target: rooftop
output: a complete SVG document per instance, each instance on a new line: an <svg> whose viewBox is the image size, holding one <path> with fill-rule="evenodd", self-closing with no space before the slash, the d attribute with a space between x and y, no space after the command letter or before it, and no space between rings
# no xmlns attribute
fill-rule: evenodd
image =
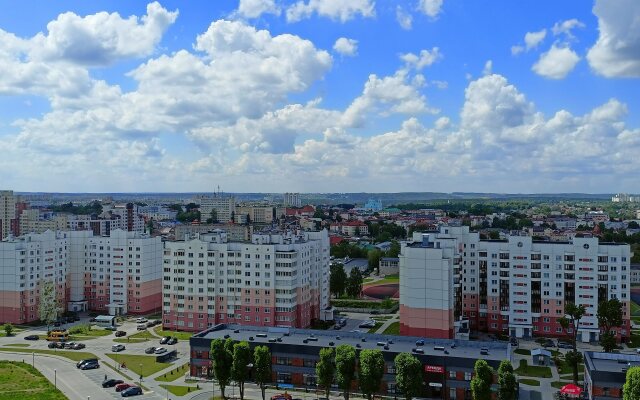
<svg viewBox="0 0 640 400"><path fill-rule="evenodd" d="M386 335L341 331L322 331L305 329L260 327L221 324L194 335L192 339L224 339L226 335L235 341L250 341L256 343L264 343L275 342L280 344L299 345L321 348L347 344L364 349L377 349L394 353L407 352L411 353L414 348L418 347L423 349L425 355L455 357L476 359L501 360L508 356L508 344L501 342L490 342L435 339L427 339L418 337ZM424 346L416 346L416 340L424 340ZM481 349L489 349L485 354L481 354ZM388 345L388 350L384 348L383 343ZM441 349L435 349L438 345Z"/></svg>
<svg viewBox="0 0 640 400"><path fill-rule="evenodd" d="M588 366L590 371L624 373L631 366L640 366L640 355L632 354L609 353L593 352L585 352L585 362Z"/></svg>

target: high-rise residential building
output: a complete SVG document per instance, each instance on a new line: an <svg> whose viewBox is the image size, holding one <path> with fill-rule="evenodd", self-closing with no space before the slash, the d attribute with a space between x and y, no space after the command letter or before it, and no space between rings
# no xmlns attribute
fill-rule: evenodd
<svg viewBox="0 0 640 400"><path fill-rule="evenodd" d="M117 205L103 212L100 216L90 215L67 215L67 228L70 230L91 230L97 236L109 236L111 232L119 229L131 232L144 232L145 226L144 219L138 211L138 207L131 203L124 205Z"/></svg>
<svg viewBox="0 0 640 400"><path fill-rule="evenodd" d="M251 223L264 224L271 224L274 219L274 207L269 205L259 204L245 204L240 206L236 207L236 211L235 215L238 216L244 215L248 216L247 222Z"/></svg>
<svg viewBox="0 0 640 400"><path fill-rule="evenodd" d="M196 239L165 242L164 247L163 294L163 326L167 329L197 331L221 323L264 326L308 327L313 319L325 319L325 311L329 306L329 239L327 231L293 233L289 232L252 234L251 242L229 242L226 232L219 230L199 235Z"/></svg>
<svg viewBox="0 0 640 400"><path fill-rule="evenodd" d="M363 209L366 210L376 212L380 211L383 209L382 202L380 199L370 199L364 204Z"/></svg>
<svg viewBox="0 0 640 400"><path fill-rule="evenodd" d="M55 215L50 212L47 213L43 212L39 209L24 209L19 216L19 233L22 235L30 233L42 233L48 230L56 231L57 230L67 230L68 224L68 219L66 215Z"/></svg>
<svg viewBox="0 0 640 400"><path fill-rule="evenodd" d="M13 191L7 190L2 190L0 193L0 240L7 238L12 232L12 224L15 224L16 216L16 198L14 195Z"/></svg>
<svg viewBox="0 0 640 400"><path fill-rule="evenodd" d="M423 240L422 234L414 234L413 242L402 246L400 258L400 273L401 333L430 335L434 305L441 304L442 309L449 308L447 315L454 315L455 323L463 321L473 330L507 334L514 337L549 336L563 336L567 334L557 320L564 315L564 308L569 303L584 305L587 312L580 322L578 339L585 342L598 340L600 333L597 318L598 303L615 297L623 303L623 326L616 329L616 335L623 340L628 339L630 334L630 246L622 243L600 243L597 237L575 237L572 241L562 242L537 241L527 236L509 236L504 240L481 240L478 233L469 232L468 227L442 226L438 232L429 233L428 240ZM454 296L448 296L448 306L444 296L429 286L434 279L450 282ZM420 283L422 274L431 278ZM444 274L450 267L452 275ZM409 282L402 282L405 276L409 278Z"/></svg>
<svg viewBox="0 0 640 400"><path fill-rule="evenodd" d="M301 201L300 194L298 193L284 193L283 200L284 206L287 207L301 207L302 203Z"/></svg>
<svg viewBox="0 0 640 400"><path fill-rule="evenodd" d="M226 223L233 220L233 216L235 213L235 198L230 196L226 197L219 193L217 193L211 196L202 197L200 201L200 210L202 222L204 222L212 216L212 211L216 211L217 222Z"/></svg>
<svg viewBox="0 0 640 400"><path fill-rule="evenodd" d="M162 243L159 237L154 238L139 233L116 230L108 237L95 237L91 231L49 231L39 234L29 234L0 242L0 322L25 323L39 319L38 311L40 291L43 281L54 281L57 297L68 311L96 310L116 315L129 313L138 315L160 309L162 264Z"/></svg>

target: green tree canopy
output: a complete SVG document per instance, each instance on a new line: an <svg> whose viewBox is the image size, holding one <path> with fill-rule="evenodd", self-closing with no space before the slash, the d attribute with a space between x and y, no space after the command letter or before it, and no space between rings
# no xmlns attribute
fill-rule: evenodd
<svg viewBox="0 0 640 400"><path fill-rule="evenodd" d="M251 350L248 343L243 341L233 344L233 356L231 374L232 379L238 384L241 400L244 400L244 383L249 376L249 366L252 362L252 357Z"/></svg>
<svg viewBox="0 0 640 400"><path fill-rule="evenodd" d="M612 332L612 328L621 326L623 323L623 316L622 303L616 298L601 302L598 306L597 317L599 326L603 333L600 338L600 342L605 352L612 352L616 347L616 340L615 336Z"/></svg>
<svg viewBox="0 0 640 400"><path fill-rule="evenodd" d="M493 370L487 363L485 360L480 359L476 361L474 368L474 376L470 383L472 395L474 400L491 400L491 386L493 379Z"/></svg>
<svg viewBox="0 0 640 400"><path fill-rule="evenodd" d="M354 347L350 345L344 344L336 347L335 355L336 375L336 380L339 387L343 392L344 398L345 400L349 400L350 389L354 379L356 370L356 352Z"/></svg>
<svg viewBox="0 0 640 400"><path fill-rule="evenodd" d="M382 251L376 248L376 249L369 250L367 258L368 258L368 264L369 270L371 270L376 269L379 275L379 263L380 259L383 255Z"/></svg>
<svg viewBox="0 0 640 400"><path fill-rule="evenodd" d="M231 379L231 370L233 363L233 343L230 338L226 340L220 339L214 339L211 344L210 358L212 359L214 375L221 389L222 397L225 397L225 389Z"/></svg>
<svg viewBox="0 0 640 400"><path fill-rule="evenodd" d="M368 400L371 400L373 395L379 391L384 373L385 366L383 354L380 350L374 349L368 349L360 351L359 368L359 382L362 392L367 396Z"/></svg>
<svg viewBox="0 0 640 400"><path fill-rule="evenodd" d="M333 348L322 348L319 354L320 358L316 366L316 373L318 384L324 388L325 392L325 397L329 399L329 393L334 379L335 373L335 367L334 352Z"/></svg>
<svg viewBox="0 0 640 400"><path fill-rule="evenodd" d="M261 390L262 400L266 400L265 397L266 383L270 382L272 377L271 366L271 355L268 347L263 345L264 346L256 346L254 349L254 379L259 386Z"/></svg>
<svg viewBox="0 0 640 400"><path fill-rule="evenodd" d="M578 365L581 360L581 354L577 351L576 344L576 340L579 323L586 312L585 306L580 305L576 305L572 303L567 303L565 306L565 316L557 320L567 333L567 334L571 341L573 348L573 354L570 356L568 352L565 356L566 360L572 368L574 384L578 382Z"/></svg>
<svg viewBox="0 0 640 400"><path fill-rule="evenodd" d="M424 380L423 378L422 365L416 357L408 353L401 353L396 356L394 360L396 371L396 383L397 387L403 394L406 400L410 400L420 395Z"/></svg>
<svg viewBox="0 0 640 400"><path fill-rule="evenodd" d="M635 400L640 399L640 367L632 367L627 370L626 376L626 380L623 386L623 400Z"/></svg>
<svg viewBox="0 0 640 400"><path fill-rule="evenodd" d="M358 268L355 267L351 269L346 285L346 291L349 296L353 298L357 298L361 295L363 280L362 274Z"/></svg>
<svg viewBox="0 0 640 400"><path fill-rule="evenodd" d="M508 360L504 360L499 364L498 375L498 400L516 400L518 397L518 386L514 371L510 361Z"/></svg>
<svg viewBox="0 0 640 400"><path fill-rule="evenodd" d="M343 264L332 264L330 268L330 280L329 285L330 291L336 298L341 296L344 292L346 287L347 280L347 276L344 270Z"/></svg>

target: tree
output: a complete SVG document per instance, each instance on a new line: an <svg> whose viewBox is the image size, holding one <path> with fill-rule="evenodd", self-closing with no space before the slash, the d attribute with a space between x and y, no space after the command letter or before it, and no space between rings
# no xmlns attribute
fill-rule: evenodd
<svg viewBox="0 0 640 400"><path fill-rule="evenodd" d="M379 266L380 260L383 254L382 253L379 249L373 249L368 252L368 264L369 270L371 270L376 269L378 274L380 273L379 268Z"/></svg>
<svg viewBox="0 0 640 400"><path fill-rule="evenodd" d="M220 339L214 339L211 344L211 350L210 355L212 359L214 375L221 389L222 397L225 398L225 387L229 384L231 377L231 370L233 362L233 343L230 338L226 340Z"/></svg>
<svg viewBox="0 0 640 400"><path fill-rule="evenodd" d="M231 378L238 384L240 395L240 399L244 400L244 382L249 376L249 370L252 359L251 354L251 350L248 343L243 341L233 344L233 357L231 371Z"/></svg>
<svg viewBox="0 0 640 400"><path fill-rule="evenodd" d="M514 371L510 361L504 359L500 364L498 370L498 400L516 400L518 397L518 385L513 371Z"/></svg>
<svg viewBox="0 0 640 400"><path fill-rule="evenodd" d="M12 336L13 330L13 326L11 323L7 323L5 324L4 325L4 329L6 337L8 337Z"/></svg>
<svg viewBox="0 0 640 400"><path fill-rule="evenodd" d="M62 310L57 299L55 285L53 281L46 281L41 284L39 304L39 316L40 320L46 323L48 331L50 325L57 320L59 315Z"/></svg>
<svg viewBox="0 0 640 400"><path fill-rule="evenodd" d="M335 373L334 354L334 350L331 348L322 348L319 354L320 358L316 366L316 375L318 380L318 384L324 388L325 392L325 398L329 398L330 389L333 382Z"/></svg>
<svg viewBox="0 0 640 400"><path fill-rule="evenodd" d="M605 352L612 352L616 347L616 340L615 335L610 331L614 327L620 327L623 323L622 303L616 298L601 302L598 306L597 317L599 326L602 331L602 334L600 338L600 343Z"/></svg>
<svg viewBox="0 0 640 400"><path fill-rule="evenodd" d="M628 223L627 228L630 229L640 229L640 223L639 225L637 221L632 221Z"/></svg>
<svg viewBox="0 0 640 400"><path fill-rule="evenodd" d="M356 227L354 232L354 236L356 236L357 237L361 235L361 232L360 227Z"/></svg>
<svg viewBox="0 0 640 400"><path fill-rule="evenodd" d="M217 211L214 209L212 209L210 215L210 216L206 221L206 223L210 224L212 223L216 223L218 222L218 218Z"/></svg>
<svg viewBox="0 0 640 400"><path fill-rule="evenodd" d="M397 240L393 240L392 242L391 240L391 246L389 250L387 251L386 256L395 258L399 256L401 250L401 246Z"/></svg>
<svg viewBox="0 0 640 400"><path fill-rule="evenodd" d="M339 387L343 392L344 398L345 400L349 400L350 389L355 376L356 366L356 355L355 348L350 345L344 344L336 347L335 359L336 371L336 380Z"/></svg>
<svg viewBox="0 0 640 400"><path fill-rule="evenodd" d="M474 368L474 376L470 383L472 395L474 400L491 400L491 386L493 379L493 370L487 363L485 360L480 359L476 361Z"/></svg>
<svg viewBox="0 0 640 400"><path fill-rule="evenodd" d="M640 399L640 367L632 367L627 370L626 376L626 380L623 386L623 400L635 400Z"/></svg>
<svg viewBox="0 0 640 400"><path fill-rule="evenodd" d="M396 383L397 387L404 396L406 400L410 400L420 394L422 389L423 381L422 365L418 359L409 353L400 353L395 357L394 362L396 370Z"/></svg>
<svg viewBox="0 0 640 400"><path fill-rule="evenodd" d="M272 377L271 366L271 355L269 350L267 346L256 346L254 350L254 379L257 384L258 382L262 395L262 400L265 400L265 393L266 389L265 384L270 382Z"/></svg>
<svg viewBox="0 0 640 400"><path fill-rule="evenodd" d="M330 266L330 280L329 285L330 287L330 291L336 298L340 296L344 293L346 287L347 277L346 273L345 273L343 264L335 264Z"/></svg>
<svg viewBox="0 0 640 400"><path fill-rule="evenodd" d="M358 268L355 267L351 269L346 285L346 291L349 296L353 298L359 297L362 290L363 279L362 274Z"/></svg>
<svg viewBox="0 0 640 400"><path fill-rule="evenodd" d="M359 373L359 382L362 392L367 396L368 400L371 400L373 394L377 393L380 387L384 373L384 369L385 367L383 353L379 350L363 350L360 352Z"/></svg>
<svg viewBox="0 0 640 400"><path fill-rule="evenodd" d="M571 365L573 372L573 378L575 384L578 380L578 364L581 360L581 354L577 351L576 344L576 339L580 320L584 315L586 311L585 307L581 305L578 306L572 303L567 303L565 306L565 316L564 316L558 320L560 324L567 333L571 341L573 348L573 352L568 352L565 356L566 361Z"/></svg>
<svg viewBox="0 0 640 400"><path fill-rule="evenodd" d="M148 234L149 232L150 236L153 232L154 227L153 223L153 219L151 217L147 223Z"/></svg>

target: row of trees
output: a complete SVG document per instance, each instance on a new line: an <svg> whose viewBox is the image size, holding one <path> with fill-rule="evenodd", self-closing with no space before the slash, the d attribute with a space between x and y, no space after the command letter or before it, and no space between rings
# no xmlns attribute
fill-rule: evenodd
<svg viewBox="0 0 640 400"><path fill-rule="evenodd" d="M330 267L330 293L334 295L337 298L346 293L350 298L358 298L362 290L363 278L361 271L357 268L352 268L349 275L347 275L342 264L335 264Z"/></svg>

